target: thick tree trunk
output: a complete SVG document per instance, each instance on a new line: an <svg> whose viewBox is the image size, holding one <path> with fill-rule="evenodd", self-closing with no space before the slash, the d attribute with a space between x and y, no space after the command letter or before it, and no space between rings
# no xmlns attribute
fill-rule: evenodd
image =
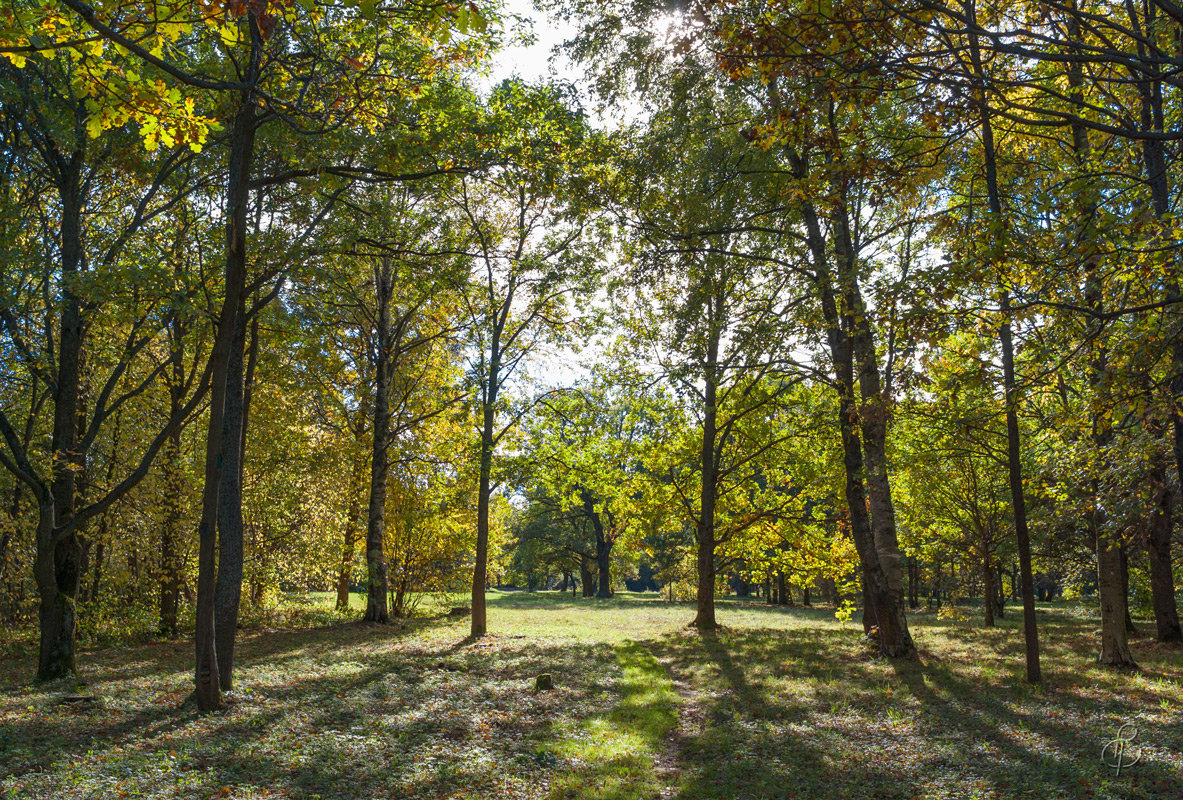
<svg viewBox="0 0 1183 800"><path fill-rule="evenodd" d="M486 591L488 566L488 546L490 519L491 474L494 443L494 416L493 399L484 406L481 436L480 465L478 492L477 541L471 592L472 615L470 633L472 637L483 637L487 631ZM591 587L590 574L585 579L584 595L588 597Z"/></svg>
<svg viewBox="0 0 1183 800"><path fill-rule="evenodd" d="M580 495L584 513L591 522L596 544L596 560L598 576L596 598L608 598L612 596L610 573L610 557L612 546L612 542L605 531L601 514L596 511L594 497L587 489L580 487Z"/></svg>
<svg viewBox="0 0 1183 800"><path fill-rule="evenodd" d="M244 566L242 499L242 479L243 445L246 423L244 355L246 325L244 304L240 304L236 319L236 327L227 368L226 389L223 411L222 467L220 477L218 517L218 566L215 587L215 644L217 655L220 689L225 692L233 689L233 661Z"/></svg>
<svg viewBox="0 0 1183 800"><path fill-rule="evenodd" d="M1183 629L1181 629L1176 600L1171 557L1173 502L1165 467L1162 463L1156 463L1152 473L1152 479L1155 490L1155 506L1149 521L1146 543L1149 575L1156 627L1156 638L1160 643L1183 642Z"/></svg>
<svg viewBox="0 0 1183 800"><path fill-rule="evenodd" d="M857 415L864 457L863 467L870 517L871 531L881 570L898 607L902 608L904 600L901 561L893 503L891 495L886 441L887 437L888 398L884 395L869 314L858 283L859 261L850 232L849 212L844 200L837 203L833 216L834 229L832 235L839 287L848 335L848 344L854 359L853 371L857 376L861 400ZM845 187L836 181L833 189L837 198L845 198Z"/></svg>
<svg viewBox="0 0 1183 800"><path fill-rule="evenodd" d="M1098 656L1098 663L1109 666L1124 667L1136 667L1128 645L1125 621L1127 603L1121 580L1121 559L1120 546L1105 536L1097 535L1098 586L1101 614L1101 650Z"/></svg>
<svg viewBox="0 0 1183 800"><path fill-rule="evenodd" d="M589 556L580 554L580 565L582 589L582 597L592 597L594 594L594 580L592 568L592 560Z"/></svg>
<svg viewBox="0 0 1183 800"><path fill-rule="evenodd" d="M76 530L62 535L58 531L73 515L76 491L76 476L85 465L85 455L76 451L84 335L81 301L74 292L75 280L81 268L83 199L81 181L83 153L74 151L59 178L59 197L61 204L60 244L62 303L58 341L57 383L53 393L54 405L52 436L52 496L42 500L41 505L53 504L48 520L45 507L40 514L35 570L40 598L40 637L38 679L49 680L73 674L75 669L76 605L83 554L82 542Z"/></svg>
<svg viewBox="0 0 1183 800"><path fill-rule="evenodd" d="M596 597L601 598L609 598L613 595L610 576L610 561L611 545L601 534L597 539L597 560L598 582Z"/></svg>
<svg viewBox="0 0 1183 800"><path fill-rule="evenodd" d="M787 605L790 603L786 578L783 572L778 572L776 582L777 605Z"/></svg>
<svg viewBox="0 0 1183 800"><path fill-rule="evenodd" d="M390 433L390 394L393 345L390 306L393 286L392 263L389 258L381 258L375 265L374 273L376 298L378 305L376 368L370 490L368 509L366 541L367 586L367 606L363 619L368 622L385 623L389 621L387 567L384 551L385 511L389 465L388 453Z"/></svg>

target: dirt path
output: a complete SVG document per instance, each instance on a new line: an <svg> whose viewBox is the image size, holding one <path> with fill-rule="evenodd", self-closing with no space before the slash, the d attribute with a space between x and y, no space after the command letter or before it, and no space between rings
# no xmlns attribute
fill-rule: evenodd
<svg viewBox="0 0 1183 800"><path fill-rule="evenodd" d="M655 766L658 775L664 784L658 798L665 800L677 796L682 780L683 765L692 759L687 751L690 743L704 732L709 722L706 711L701 701L701 696L686 678L674 669L672 659L667 658L657 658L669 675L671 684L679 698L677 710L677 722L666 737L664 749L657 758Z"/></svg>

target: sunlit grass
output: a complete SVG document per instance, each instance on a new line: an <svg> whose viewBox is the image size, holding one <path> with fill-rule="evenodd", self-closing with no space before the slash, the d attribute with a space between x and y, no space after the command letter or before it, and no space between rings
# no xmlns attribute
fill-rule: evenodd
<svg viewBox="0 0 1183 800"><path fill-rule="evenodd" d="M727 597L719 603L720 633L704 637L687 628L694 607L627 592L606 601L547 592L495 592L489 595L489 637L468 640L469 619L443 616L462 596L425 598L421 616L384 627L357 623L364 597L333 625L282 629L285 618L305 627L333 606L335 594L292 598L289 611L240 632L236 693L227 711L203 717L184 704L191 687L192 642L154 642L84 653L83 682L31 686L31 659L0 661L0 798L87 798L464 798L758 800L765 798L936 798L1178 800L1183 769L1183 652L1137 637L1133 644L1141 672L1112 672L1093 664L1095 620L1059 605L1040 605L1045 683L1035 688L1025 683L1018 613L1011 613L995 631L921 612L910 617L921 659L889 662L876 656L857 623L841 624L830 609L782 608ZM1100 762L1100 747L1126 721L1135 721L1143 760L1117 777ZM534 691L534 679L543 672L553 675L554 691ZM63 703L74 694L94 695L97 702Z"/></svg>

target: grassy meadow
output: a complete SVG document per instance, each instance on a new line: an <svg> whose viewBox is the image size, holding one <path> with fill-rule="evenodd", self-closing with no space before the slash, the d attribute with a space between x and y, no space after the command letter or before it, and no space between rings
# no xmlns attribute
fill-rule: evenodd
<svg viewBox="0 0 1183 800"><path fill-rule="evenodd" d="M1022 681L1022 639L1015 610L994 631L924 613L910 617L921 659L894 663L874 656L857 623L839 623L830 609L780 608L734 600L720 602L721 632L703 637L686 628L692 607L628 592L606 601L546 593L492 593L488 637L470 642L467 619L437 615L388 626L345 623L303 629L265 628L241 631L233 701L226 711L202 717L188 704L192 644L185 639L84 652L79 681L33 686L31 659L0 660L0 798L256 798L330 799L507 798L758 800L777 798L1040 798L1142 798L1176 800L1183 796L1183 651L1134 638L1140 672L1110 672L1092 666L1096 617L1064 605L1040 607L1045 684L1032 688ZM1101 760L1102 749L1125 723L1131 741L1121 773ZM535 677L551 674L554 691L535 691Z"/></svg>

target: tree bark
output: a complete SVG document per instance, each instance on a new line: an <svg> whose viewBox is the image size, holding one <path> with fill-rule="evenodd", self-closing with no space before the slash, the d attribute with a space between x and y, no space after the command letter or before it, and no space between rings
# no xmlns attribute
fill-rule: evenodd
<svg viewBox="0 0 1183 800"><path fill-rule="evenodd" d="M1153 468L1152 477L1155 494L1155 505L1150 517L1146 542L1149 574L1156 627L1156 638L1161 643L1183 642L1183 630L1180 625L1174 586L1171 553L1173 502L1165 466L1159 461Z"/></svg>
<svg viewBox="0 0 1183 800"><path fill-rule="evenodd" d="M580 487L580 494L584 512L592 525L596 546L596 559L598 576L596 598L610 598L612 594L610 574L610 558L612 546L612 542L608 537L603 525L601 514L595 510L595 499L587 489Z"/></svg>
<svg viewBox="0 0 1183 800"><path fill-rule="evenodd" d="M227 370L226 389L222 419L222 467L220 477L218 517L218 565L215 586L215 639L220 687L223 692L233 689L233 659L241 595L244 564L242 494L243 443L246 429L244 354L246 329L245 304L240 302Z"/></svg>
<svg viewBox="0 0 1183 800"><path fill-rule="evenodd" d="M842 439L845 489L851 532L860 561L864 596L864 627L869 632L873 627L878 630L880 652L890 657L909 656L915 652L902 602L897 601L880 558L880 548L876 543L868 510L863 447L858 430L859 409L855 396L855 345L852 339L855 310L849 306L852 296L842 295L843 305L840 310L834 288L825 236L815 207L809 200L800 204L806 231L806 242L814 269L814 282L826 329L826 339L834 371L834 388L838 395L838 421ZM809 178L809 167L799 154L790 150L787 155L792 173L799 179Z"/></svg>
<svg viewBox="0 0 1183 800"><path fill-rule="evenodd" d="M223 416L225 408L230 359L246 280L246 242L250 176L257 130L253 90L241 92L229 139L230 147L226 210L227 218L226 235L225 292L210 360L211 387L208 425L206 439L205 477L199 535L195 660L195 696L200 711L212 711L222 706L215 634L215 580L220 491L224 443ZM257 46L252 53L252 75L257 68ZM257 27L251 18L252 33L257 36Z"/></svg>
<svg viewBox="0 0 1183 800"><path fill-rule="evenodd" d="M1101 614L1101 649L1097 659L1099 664L1118 667L1137 667L1129 648L1125 623L1126 607L1126 597L1123 591L1121 576L1121 559L1120 546L1107 537L1098 535L1096 540L1098 571L1098 590Z"/></svg>
<svg viewBox="0 0 1183 800"><path fill-rule="evenodd" d="M696 616L691 624L700 631L714 631L717 627L715 612L715 509L718 485L718 466L716 462L717 414L717 370L719 347L719 338L713 327L709 337L705 371L704 417L700 451L701 483L699 517L696 533L697 549L697 571ZM718 313L713 315L717 321Z"/></svg>
<svg viewBox="0 0 1183 800"><path fill-rule="evenodd" d="M1014 355L1010 317L1010 294L1004 283L1000 305L1001 323L999 333L1002 359L1008 458L1008 473L1023 585L1026 676L1028 682L1035 683L1041 681L1038 635L1035 613L1030 548L1022 470L1020 437L1018 421L1018 390L1014 366ZM979 112L989 213L1002 232L1005 222L997 179L996 155L991 111L986 101L988 83L982 63L976 30L976 11L973 0L964 0L966 15L972 24L968 38L973 74L975 102Z"/></svg>
<svg viewBox="0 0 1183 800"><path fill-rule="evenodd" d="M590 597L594 595L594 580L592 568L592 561L589 556L581 554L580 559L580 565L582 589L582 597Z"/></svg>
<svg viewBox="0 0 1183 800"><path fill-rule="evenodd" d="M391 419L390 398L393 339L390 308L393 288L392 261L384 256L375 263L374 273L376 297L378 309L374 407L370 489L366 541L367 585L367 606L363 619L368 622L385 623L389 622L387 568L384 551L385 511L389 465L388 455Z"/></svg>
<svg viewBox="0 0 1183 800"><path fill-rule="evenodd" d="M76 605L83 551L79 534L73 530L63 535L57 532L73 515L76 491L76 476L84 466L84 455L76 452L78 410L84 340L84 330L81 301L75 292L75 283L81 269L83 189L81 183L83 156L82 151L74 151L68 161L62 160L58 189L61 206L60 243L62 301L58 339L58 357L52 429L52 492L42 498L34 570L40 598L40 637L38 676L39 680L50 680L73 674L75 670Z"/></svg>

